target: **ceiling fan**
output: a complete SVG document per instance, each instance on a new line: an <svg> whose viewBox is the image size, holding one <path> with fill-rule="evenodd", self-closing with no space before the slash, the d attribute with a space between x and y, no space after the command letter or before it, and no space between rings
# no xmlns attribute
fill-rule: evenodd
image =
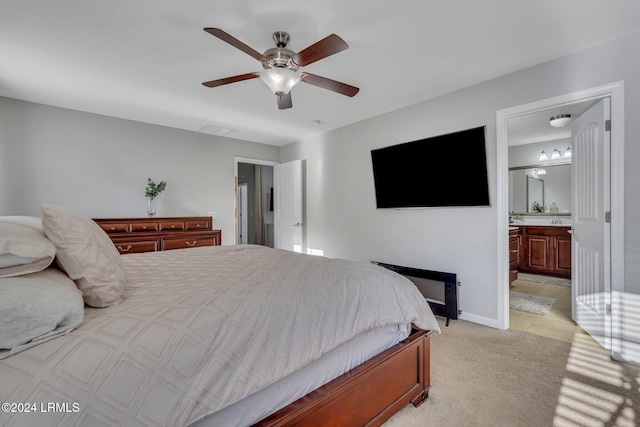
<svg viewBox="0 0 640 427"><path fill-rule="evenodd" d="M260 77L276 95L279 109L287 109L292 107L291 89L298 83L302 82L333 91L346 96L352 97L358 93L359 88L314 74L299 71L300 68L347 49L347 43L337 35L332 34L323 39L296 53L286 47L290 37L288 33L279 30L273 34L273 39L277 47L268 49L262 54L220 29L216 28L204 28L205 31L242 51L261 62L265 71L252 72L201 83L208 87L214 87Z"/></svg>

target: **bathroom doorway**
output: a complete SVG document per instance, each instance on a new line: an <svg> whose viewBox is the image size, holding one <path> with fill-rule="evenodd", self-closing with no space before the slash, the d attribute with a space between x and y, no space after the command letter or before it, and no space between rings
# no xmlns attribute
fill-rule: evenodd
<svg viewBox="0 0 640 427"><path fill-rule="evenodd" d="M546 115L555 107L566 107L599 100L605 98L610 98L612 103L612 122L622 130L624 121L623 82L613 84L565 95L499 111L497 115L498 192L498 218L500 226L498 228L499 263L498 304L499 308L498 319L498 326L503 329L509 328L508 245L508 215L509 120L539 113ZM611 178L609 190L611 202L611 233L610 246L603 249L608 256L605 262L610 281L609 292L614 292L622 289L624 284L622 275L623 257L622 251L618 252L610 250L623 242L623 194L621 190L623 178L623 152L624 140L622 132L612 132L610 156L611 165ZM607 327L602 328L608 337L612 335L610 318ZM610 306L605 309L615 316L616 306ZM616 213L619 217L615 218Z"/></svg>
<svg viewBox="0 0 640 427"><path fill-rule="evenodd" d="M253 244L274 247L273 210L273 166L278 163L274 162L240 158L236 158L235 191L235 202L236 244Z"/></svg>

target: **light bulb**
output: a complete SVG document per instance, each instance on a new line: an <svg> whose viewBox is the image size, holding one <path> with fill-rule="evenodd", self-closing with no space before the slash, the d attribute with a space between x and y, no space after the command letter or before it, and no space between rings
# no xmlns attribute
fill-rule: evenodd
<svg viewBox="0 0 640 427"><path fill-rule="evenodd" d="M273 93L280 96L288 94L293 87L301 81L299 74L287 68L279 67L275 67L260 72L260 78L269 86Z"/></svg>

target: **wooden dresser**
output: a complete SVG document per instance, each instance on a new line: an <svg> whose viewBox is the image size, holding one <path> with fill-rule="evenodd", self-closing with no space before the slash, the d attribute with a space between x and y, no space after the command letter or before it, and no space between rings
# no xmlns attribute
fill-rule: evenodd
<svg viewBox="0 0 640 427"><path fill-rule="evenodd" d="M221 230L213 230L213 222L211 217L139 217L137 218L109 218L93 219L102 229L106 231L120 253L124 254L157 251L204 246L214 246L221 245Z"/></svg>

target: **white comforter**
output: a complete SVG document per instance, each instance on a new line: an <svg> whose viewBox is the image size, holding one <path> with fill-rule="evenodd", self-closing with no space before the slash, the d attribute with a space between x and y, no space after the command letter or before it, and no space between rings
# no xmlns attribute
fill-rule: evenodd
<svg viewBox="0 0 640 427"><path fill-rule="evenodd" d="M124 303L101 309L86 309L84 324L70 334L50 341L0 361L0 401L36 405L34 413L0 413L0 425L120 425L183 426L220 409L293 372L362 332L379 326L413 323L422 329L439 330L438 324L421 294L409 280L376 265L315 257L250 245L186 249L124 256L128 281ZM59 405L49 412L52 403Z"/></svg>

